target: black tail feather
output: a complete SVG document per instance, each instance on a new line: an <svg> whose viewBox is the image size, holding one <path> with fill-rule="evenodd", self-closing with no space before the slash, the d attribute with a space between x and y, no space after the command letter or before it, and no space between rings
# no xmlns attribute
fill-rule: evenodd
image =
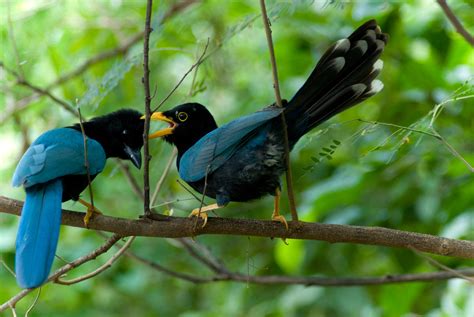
<svg viewBox="0 0 474 317"><path fill-rule="evenodd" d="M374 95L383 88L382 82L375 79L381 71L383 64L379 58L388 40L388 35L383 33L375 20L370 20L362 25L347 38L338 41L325 52L306 82L289 102L286 106L285 114L287 119L290 144L294 145L299 138L316 126L342 111L349 108Z"/></svg>

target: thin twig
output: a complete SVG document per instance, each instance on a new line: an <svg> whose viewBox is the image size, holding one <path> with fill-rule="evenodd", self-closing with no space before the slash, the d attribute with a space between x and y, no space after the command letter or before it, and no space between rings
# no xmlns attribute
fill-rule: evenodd
<svg viewBox="0 0 474 317"><path fill-rule="evenodd" d="M36 305L38 301L41 294L42 287L41 289L41 286L38 290L37 294L33 302L30 307L29 307L25 313L25 317L28 317L30 312L31 312Z"/></svg>
<svg viewBox="0 0 474 317"><path fill-rule="evenodd" d="M122 160L118 159L116 161L119 167L127 179L133 191L136 195L136 196L142 200L144 199L143 195L143 191L139 184L135 178L131 173L129 168L128 165L123 163Z"/></svg>
<svg viewBox="0 0 474 317"><path fill-rule="evenodd" d="M231 281L235 282L268 285L295 285L314 286L337 287L360 286L381 285L416 282L427 282L447 280L461 276L474 276L474 268L424 273L410 274L391 274L383 276L369 277L321 277L289 276L269 275L257 276L235 272L217 273L215 275L204 277L197 277L189 274L173 271L155 262L143 258L132 253L126 255L153 269L171 276L197 284L224 281Z"/></svg>
<svg viewBox="0 0 474 317"><path fill-rule="evenodd" d="M422 130L395 124L375 121L370 121L358 118L357 121L358 121L370 124L374 126L379 125L383 126L394 127L399 129L393 133L382 142L382 146L394 135L399 131L404 130L421 134L429 136L434 138L441 142L452 154L466 165L470 172L474 172L474 167L450 144L446 141L434 127L430 125L430 129L432 132ZM374 147L376 148L381 147L380 146Z"/></svg>
<svg viewBox="0 0 474 317"><path fill-rule="evenodd" d="M96 258L100 255L108 251L117 241L121 239L121 235L114 234L102 245L90 253L75 260L63 266L52 274L48 279L46 283L50 282L55 280L66 273L79 266ZM30 293L36 289L34 287L29 289L24 289L4 303L0 307L0 313L11 307L15 307L16 303Z"/></svg>
<svg viewBox="0 0 474 317"><path fill-rule="evenodd" d="M188 97L192 97L194 93L194 88L197 77L199 66L200 65L197 65L194 70L192 79L189 92L188 93ZM196 57L199 61L198 51L197 49L196 52ZM209 37L208 40L209 42Z"/></svg>
<svg viewBox="0 0 474 317"><path fill-rule="evenodd" d="M36 93L34 93L31 95L23 98L17 101L15 99L14 107L6 107L2 112L0 116L0 125L2 125L8 120L9 120L16 115L21 111L27 108L33 101L37 99L40 95Z"/></svg>
<svg viewBox="0 0 474 317"><path fill-rule="evenodd" d="M267 44L269 49L270 59L272 70L273 82L273 86L276 99L276 103L281 109L283 106L282 99L281 97L278 76L277 67L272 37L272 33L269 19L267 13L266 9L265 0L260 0L260 4L262 15L263 23L267 41Z"/></svg>
<svg viewBox="0 0 474 317"><path fill-rule="evenodd" d="M437 0L438 3L444 12L446 16L459 34L472 46L474 47L474 38L464 27L457 17L453 12L447 3L446 0Z"/></svg>
<svg viewBox="0 0 474 317"><path fill-rule="evenodd" d="M155 203L158 196L158 194L162 187L166 178L170 171L173 162L177 154L177 150L174 148L165 167L165 168L162 173L160 178L157 183L151 199L151 205L153 206Z"/></svg>
<svg viewBox="0 0 474 317"><path fill-rule="evenodd" d="M188 252L189 254L208 267L214 272L220 274L228 274L229 270L213 257L210 252L206 252L206 255L201 255L195 248L195 247L189 238L181 238L177 239L181 244ZM196 243L201 250L202 251L204 247Z"/></svg>
<svg viewBox="0 0 474 317"><path fill-rule="evenodd" d="M471 173L474 173L474 168L458 151L441 136L438 131L433 128L431 130L437 134L438 136L438 140L442 142L452 154L460 160L467 166Z"/></svg>
<svg viewBox="0 0 474 317"><path fill-rule="evenodd" d="M144 184L143 188L144 192L143 196L144 198L144 213L145 217L149 217L151 215L150 204L150 195L149 172L149 164L151 157L150 158L148 139L150 124L151 109L150 107L151 99L150 95L149 68L149 43L150 33L152 32L151 23L151 19L153 0L147 0L146 15L144 34L143 59L143 66L144 72L142 80L145 92L145 119L143 139L144 141Z"/></svg>
<svg viewBox="0 0 474 317"><path fill-rule="evenodd" d="M108 59L113 58L119 55L124 55L137 43L143 38L143 31L134 35L124 42L124 44L115 48L98 54L88 59L72 71L65 73L43 89L45 92L70 80L80 75L96 64ZM20 100L16 108L9 111L11 113L3 113L0 119L0 125L14 113L24 110L34 101L40 97L47 94L36 93L25 97ZM174 3L162 17L160 23L162 24L169 19L178 13L184 10L193 4L199 2L199 0L187 0Z"/></svg>
<svg viewBox="0 0 474 317"><path fill-rule="evenodd" d="M358 121L370 124L374 126L380 125L384 126L393 127L397 128L401 130L405 130L422 134L430 136L440 140L440 136L426 131L421 130L395 124L383 122L365 120L360 118L356 120Z"/></svg>
<svg viewBox="0 0 474 317"><path fill-rule="evenodd" d="M187 187L180 179L177 179L176 182L186 191L191 195L192 195L194 199L195 199L199 202L201 201L201 197L200 199L193 191L188 188Z"/></svg>
<svg viewBox="0 0 474 317"><path fill-rule="evenodd" d="M432 265L437 268L451 273L460 278L466 280L472 284L474 284L474 278L470 277L469 276L447 266L415 249L416 248L411 248L413 252L414 252L419 256L427 261Z"/></svg>
<svg viewBox="0 0 474 317"><path fill-rule="evenodd" d="M16 308L12 306L8 307L11 309L13 316L13 317L17 317Z"/></svg>
<svg viewBox="0 0 474 317"><path fill-rule="evenodd" d="M144 36L144 32L139 32L128 39L121 45L115 48L101 53L90 58L81 64L80 66L68 73L66 73L58 78L53 82L46 87L49 89L62 84L80 75L90 68L90 67L103 61L120 55L125 55L129 51L131 47L139 42ZM188 0L186 1L181 1L173 4L163 16L161 20L161 25L167 20L196 2L199 2L196 0Z"/></svg>
<svg viewBox="0 0 474 317"><path fill-rule="evenodd" d="M155 262L144 258L129 251L126 251L125 255L136 261L141 263L152 268L153 269L171 276L184 280L194 283L201 283L208 282L209 278L196 276L190 274L174 271L167 268L166 267Z"/></svg>
<svg viewBox="0 0 474 317"><path fill-rule="evenodd" d="M237 272L232 272L203 245L188 238L175 239L187 250L189 254L210 269L215 275L204 277L174 271L169 269L164 266L135 254L128 250L124 253L129 257L162 273L197 284L221 281L230 281L247 283L262 284L306 285L307 286L332 286L337 287L371 285L378 285L425 281L423 282L443 280L454 278L463 278L472 281L469 276L474 276L474 269L452 269L441 264L438 267L444 270L440 272L409 274L388 275L377 277L315 277L293 276L254 276ZM415 250L420 256L428 258L429 261L434 260Z"/></svg>
<svg viewBox="0 0 474 317"><path fill-rule="evenodd" d="M95 210L94 203L92 185L92 181L90 173L90 168L88 158L88 150L87 141L88 139L85 132L83 124L82 116L81 112L80 107L77 107L77 110L79 118L79 122L83 138L84 158L84 165L86 168L88 184L88 188L90 197L90 201L92 208L93 212Z"/></svg>
<svg viewBox="0 0 474 317"><path fill-rule="evenodd" d="M15 273L4 261L5 260L0 260L0 262L11 275L16 278L16 274Z"/></svg>
<svg viewBox="0 0 474 317"><path fill-rule="evenodd" d="M24 79L25 77L24 71L22 67L20 56L19 54L15 36L14 33L13 26L11 18L11 6L10 1L7 1L7 15L8 27L8 31L12 45L13 50L17 65L19 73L21 79Z"/></svg>
<svg viewBox="0 0 474 317"><path fill-rule="evenodd" d="M265 0L260 0L260 4L262 13L263 23L266 35L269 50L272 69L273 83L274 90L276 98L276 103L278 107L283 108L279 85L277 68L273 44L269 18L268 18L265 4ZM281 113L281 118L284 135L285 157L286 173L287 193L293 222L294 221L298 221L298 214L297 214L295 198L293 188L293 184L290 160L290 154L288 136L288 131L287 124L285 118L284 112Z"/></svg>
<svg viewBox="0 0 474 317"><path fill-rule="evenodd" d="M199 58L188 70L181 78L175 86L168 94L153 110L153 112L157 111L173 94L179 87L189 74L197 67L203 62L203 59L207 51L210 41L209 37L208 39L204 49L200 57Z"/></svg>
<svg viewBox="0 0 474 317"><path fill-rule="evenodd" d="M108 261L95 270L89 273L74 279L67 280L63 280L59 278L57 279L56 279L55 283L65 285L70 285L78 283L96 276L108 269L112 266L115 261L119 259L122 254L127 250L135 239L136 238L132 236L119 250L119 251L112 256Z"/></svg>
<svg viewBox="0 0 474 317"><path fill-rule="evenodd" d="M76 116L77 116L77 114L75 110L70 104L65 101L62 100L55 96L49 91L45 89L43 89L30 83L30 82L23 78L15 71L5 66L5 65L2 60L1 62L0 60L0 67L1 67L11 74L17 79L17 83L22 86L28 87L30 89L41 95L49 97L51 99L66 110Z"/></svg>

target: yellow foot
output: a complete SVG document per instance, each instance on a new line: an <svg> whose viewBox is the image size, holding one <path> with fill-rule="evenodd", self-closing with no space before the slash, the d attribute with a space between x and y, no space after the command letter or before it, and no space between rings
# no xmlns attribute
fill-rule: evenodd
<svg viewBox="0 0 474 317"><path fill-rule="evenodd" d="M287 222L283 215L276 215L275 212L272 216L272 220L275 221L281 222L281 223L285 225L287 232L289 229L289 227Z"/></svg>
<svg viewBox="0 0 474 317"><path fill-rule="evenodd" d="M201 218L204 220L204 224L202 225L202 229L207 224L208 214L207 216L207 211L215 210L221 208L225 206L219 206L216 204L211 204L213 205L204 206L201 208L197 208L192 211L188 217L196 216Z"/></svg>
<svg viewBox="0 0 474 317"><path fill-rule="evenodd" d="M95 215L99 215L103 213L98 210L98 209L87 202L81 199L80 199L77 201L87 207L87 211L86 214L83 219L84 224L87 229L91 218Z"/></svg>
<svg viewBox="0 0 474 317"><path fill-rule="evenodd" d="M207 223L208 216L206 212L207 211L203 211L203 208L196 208L190 213L188 217L191 217L196 216L202 219L203 219L204 223L203 222L202 228L204 228Z"/></svg>
<svg viewBox="0 0 474 317"><path fill-rule="evenodd" d="M100 215L103 213L101 212L95 208L88 208L86 214L83 219L85 225L88 229L89 222L92 217L96 215Z"/></svg>

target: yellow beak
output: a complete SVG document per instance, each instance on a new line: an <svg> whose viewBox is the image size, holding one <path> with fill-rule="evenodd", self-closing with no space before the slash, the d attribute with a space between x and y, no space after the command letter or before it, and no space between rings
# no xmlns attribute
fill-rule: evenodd
<svg viewBox="0 0 474 317"><path fill-rule="evenodd" d="M173 131L177 124L171 119L167 117L161 112L155 112L151 115L150 119L156 121L162 121L166 122L170 124L170 127L163 129L153 133L148 136L149 139L152 139L160 137L174 133L173 132Z"/></svg>

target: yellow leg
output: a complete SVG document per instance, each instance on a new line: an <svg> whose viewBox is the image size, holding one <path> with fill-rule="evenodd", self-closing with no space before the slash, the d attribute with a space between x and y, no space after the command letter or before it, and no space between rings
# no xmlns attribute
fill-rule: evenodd
<svg viewBox="0 0 474 317"><path fill-rule="evenodd" d="M205 221L204 222L202 226L203 227L207 224L208 214L207 216L207 211L215 210L221 208L225 206L218 206L216 202L215 204L204 206L201 208L197 208L192 211L189 215L188 217L196 216L201 218Z"/></svg>
<svg viewBox="0 0 474 317"><path fill-rule="evenodd" d="M288 224L284 216L280 215L279 211L280 207L280 201L281 193L279 188L276 188L275 192L274 205L274 210L272 214L272 220L274 221L278 221L284 224L287 230L289 229Z"/></svg>
<svg viewBox="0 0 474 317"><path fill-rule="evenodd" d="M86 227L88 227L89 222L90 220L94 215L95 214L102 214L98 209L82 199L79 198L78 201L80 203L86 207L87 207L87 210L86 215L85 215L83 220Z"/></svg>

